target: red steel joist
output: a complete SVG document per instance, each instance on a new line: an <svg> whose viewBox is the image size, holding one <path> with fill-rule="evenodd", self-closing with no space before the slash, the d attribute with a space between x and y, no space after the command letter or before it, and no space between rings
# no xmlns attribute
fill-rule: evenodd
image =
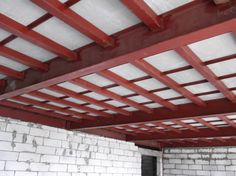
<svg viewBox="0 0 236 176"><path fill-rule="evenodd" d="M72 10L68 8L67 7L67 6L57 0L49 0L51 1L45 0L32 0L33 2L47 11L51 14L60 19L77 30L89 37L93 40L100 45L104 47L113 46L114 44L114 39L106 34L88 21Z"/></svg>
<svg viewBox="0 0 236 176"><path fill-rule="evenodd" d="M136 16L142 20L144 24L148 26L151 30L156 31L160 29L162 21L161 17L156 14L146 3L145 1L141 0L121 0Z"/></svg>
<svg viewBox="0 0 236 176"><path fill-rule="evenodd" d="M27 27L0 13L0 27L12 33L17 36L29 41L54 53L58 54L60 57L65 58L69 60L76 60L78 59L77 54L63 46L44 36L34 31L27 28Z"/></svg>

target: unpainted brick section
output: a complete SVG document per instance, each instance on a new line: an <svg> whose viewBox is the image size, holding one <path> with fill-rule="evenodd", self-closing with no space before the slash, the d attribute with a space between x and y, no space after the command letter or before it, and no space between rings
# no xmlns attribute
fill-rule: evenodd
<svg viewBox="0 0 236 176"><path fill-rule="evenodd" d="M90 135L78 132L73 132L41 125L13 120L8 118L0 117L0 176L141 176L141 155L137 147L132 143Z"/></svg>
<svg viewBox="0 0 236 176"><path fill-rule="evenodd" d="M236 147L211 147L207 148L176 148L172 149L170 148L164 150L163 159L163 170L164 176L236 176Z"/></svg>

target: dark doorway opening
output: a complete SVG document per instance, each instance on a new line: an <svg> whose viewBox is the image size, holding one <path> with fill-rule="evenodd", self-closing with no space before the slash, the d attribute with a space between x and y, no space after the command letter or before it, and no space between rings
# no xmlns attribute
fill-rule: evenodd
<svg viewBox="0 0 236 176"><path fill-rule="evenodd" d="M156 157L143 155L142 157L141 168L142 176L156 176L157 174L157 159Z"/></svg>

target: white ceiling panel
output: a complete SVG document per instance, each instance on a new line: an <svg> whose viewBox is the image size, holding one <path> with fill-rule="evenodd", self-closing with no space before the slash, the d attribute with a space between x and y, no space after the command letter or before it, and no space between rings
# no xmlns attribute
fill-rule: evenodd
<svg viewBox="0 0 236 176"><path fill-rule="evenodd" d="M204 92L208 92L216 90L216 89L212 84L208 83L201 83L203 84L198 84L185 87L187 89L194 94L202 93Z"/></svg>
<svg viewBox="0 0 236 176"><path fill-rule="evenodd" d="M111 114L116 114L118 113L111 110L107 110L103 112L105 112Z"/></svg>
<svg viewBox="0 0 236 176"><path fill-rule="evenodd" d="M12 60L2 56L0 56L0 65L2 65L6 67L10 68L17 71L22 71L28 68L28 67L24 65L19 63L20 62L16 62Z"/></svg>
<svg viewBox="0 0 236 176"><path fill-rule="evenodd" d="M108 90L122 96L133 94L134 92L124 87L120 86L116 86L116 87L109 88Z"/></svg>
<svg viewBox="0 0 236 176"><path fill-rule="evenodd" d="M89 105L85 105L88 107L98 110L103 110L105 108L102 108L102 107L91 104Z"/></svg>
<svg viewBox="0 0 236 176"><path fill-rule="evenodd" d="M53 105L58 107L63 108L68 107L64 105L59 103L53 102L48 102L47 104Z"/></svg>
<svg viewBox="0 0 236 176"><path fill-rule="evenodd" d="M221 119L217 117L208 117L206 118L201 118L204 120L208 122L211 121L217 121Z"/></svg>
<svg viewBox="0 0 236 176"><path fill-rule="evenodd" d="M49 111L50 109L38 106L32 106L35 108L42 110Z"/></svg>
<svg viewBox="0 0 236 176"><path fill-rule="evenodd" d="M159 81L153 78L150 79L148 79L140 81L135 82L135 84L149 91L165 87L167 87Z"/></svg>
<svg viewBox="0 0 236 176"><path fill-rule="evenodd" d="M106 33L110 35L134 25L140 22L140 20L134 15L118 0L87 0L85 1L81 1L77 3L71 7L70 8L87 20Z"/></svg>
<svg viewBox="0 0 236 176"><path fill-rule="evenodd" d="M181 121L188 124L191 123L195 123L196 121L192 119L185 119L187 120L183 120Z"/></svg>
<svg viewBox="0 0 236 176"><path fill-rule="evenodd" d="M229 75L229 74L236 73L236 59L234 59L226 61L213 64L207 66L218 76Z"/></svg>
<svg viewBox="0 0 236 176"><path fill-rule="evenodd" d="M147 76L147 74L133 65L128 63L129 64L118 65L120 66L114 67L110 69L109 70L113 72L127 80L131 80L142 77Z"/></svg>
<svg viewBox="0 0 236 176"><path fill-rule="evenodd" d="M114 106L119 107L127 105L126 104L113 100L109 101L106 101L106 103L107 103Z"/></svg>
<svg viewBox="0 0 236 176"><path fill-rule="evenodd" d="M204 80L204 77L198 73L198 72L193 69L189 69L189 70L182 71L167 75L171 78L177 82L177 83L182 84L196 81L203 80Z"/></svg>
<svg viewBox="0 0 236 176"><path fill-rule="evenodd" d="M41 98L40 98L26 94L24 94L20 96L25 97L33 100L40 101L41 102L46 100Z"/></svg>
<svg viewBox="0 0 236 176"><path fill-rule="evenodd" d="M151 103L149 104L145 104L146 107L151 108L158 108L163 106L157 103Z"/></svg>
<svg viewBox="0 0 236 176"><path fill-rule="evenodd" d="M2 13L7 16L13 19L18 22L22 23L23 25L27 25L34 21L46 13L43 9L40 8L29 0L1 0L0 3L0 13Z"/></svg>
<svg viewBox="0 0 236 176"><path fill-rule="evenodd" d="M69 115L69 114L59 111L53 111L56 113L63 115Z"/></svg>
<svg viewBox="0 0 236 176"><path fill-rule="evenodd" d="M65 82L63 83L58 84L58 86L71 90L78 93L81 92L83 92L87 90L83 88L74 84L67 82Z"/></svg>
<svg viewBox="0 0 236 176"><path fill-rule="evenodd" d="M133 107L127 107L122 109L124 109L124 110L132 112L133 111L137 111L139 110Z"/></svg>
<svg viewBox="0 0 236 176"><path fill-rule="evenodd" d="M85 113L85 111L79 109L73 108L69 108L69 110L70 110L81 113Z"/></svg>
<svg viewBox="0 0 236 176"><path fill-rule="evenodd" d="M129 99L135 101L139 103L143 103L151 101L151 100L143 96L139 95L135 96L129 97Z"/></svg>
<svg viewBox="0 0 236 176"><path fill-rule="evenodd" d="M193 51L201 60L206 61L215 59L221 57L229 55L234 54L236 53L236 41L232 33L227 33L213 37L209 39L203 40L189 45L189 46Z"/></svg>
<svg viewBox="0 0 236 176"><path fill-rule="evenodd" d="M225 85L229 88L231 88L236 87L236 77L231 77L233 78L224 79L222 80Z"/></svg>
<svg viewBox="0 0 236 176"><path fill-rule="evenodd" d="M56 57L56 55L46 50L31 43L27 41L20 38L18 38L6 44L6 46L22 53L32 57L35 59L39 60L43 62L50 60L55 57Z"/></svg>
<svg viewBox="0 0 236 176"><path fill-rule="evenodd" d="M215 125L223 125L227 124L227 123L223 121L220 121L216 122L210 122L210 124Z"/></svg>
<svg viewBox="0 0 236 176"><path fill-rule="evenodd" d="M87 103L81 100L69 97L70 98L66 98L65 100L78 104L82 104Z"/></svg>
<svg viewBox="0 0 236 176"><path fill-rule="evenodd" d="M63 22L55 17L53 17L35 28L33 29L36 31L50 39L72 50L79 48L93 42L93 41L73 28Z"/></svg>
<svg viewBox="0 0 236 176"><path fill-rule="evenodd" d="M62 97L66 95L62 94L61 94L54 91L52 91L48 89L41 89L37 91L53 96L56 97Z"/></svg>
<svg viewBox="0 0 236 176"><path fill-rule="evenodd" d="M236 115L228 115L227 118L232 119L236 119Z"/></svg>
<svg viewBox="0 0 236 176"><path fill-rule="evenodd" d="M11 35L12 34L0 28L0 41L1 41Z"/></svg>
<svg viewBox="0 0 236 176"><path fill-rule="evenodd" d="M86 96L99 100L103 100L108 99L108 97L98 94L94 92L90 92L92 93L83 94Z"/></svg>
<svg viewBox="0 0 236 176"><path fill-rule="evenodd" d="M80 78L87 81L98 86L102 87L107 86L115 83L97 74L92 74L88 75Z"/></svg>
<svg viewBox="0 0 236 176"><path fill-rule="evenodd" d="M212 94L200 96L198 97L205 101L209 100L218 99L224 98L223 94L219 93L214 93L216 94Z"/></svg>
<svg viewBox="0 0 236 176"><path fill-rule="evenodd" d="M20 104L24 105L28 105L30 104L26 103L16 100L12 99L6 99L9 101Z"/></svg>
<svg viewBox="0 0 236 176"><path fill-rule="evenodd" d="M2 79L6 77L6 75L0 74L0 79Z"/></svg>
<svg viewBox="0 0 236 176"><path fill-rule="evenodd" d="M185 4L192 2L194 0L163 0L165 1L161 0L144 0L152 9L155 13L159 15L169 11Z"/></svg>
<svg viewBox="0 0 236 176"><path fill-rule="evenodd" d="M184 99L180 99L169 101L172 103L176 105L185 104L191 103L191 101L187 99L183 98Z"/></svg>
<svg viewBox="0 0 236 176"><path fill-rule="evenodd" d="M145 62L146 61L155 67L159 70L163 72L166 71L182 67L189 65L178 53L172 50L168 51L155 55L145 58Z"/></svg>
<svg viewBox="0 0 236 176"><path fill-rule="evenodd" d="M164 99L172 98L176 97L181 96L179 93L171 89L169 90L167 90L156 92L154 94L159 96Z"/></svg>

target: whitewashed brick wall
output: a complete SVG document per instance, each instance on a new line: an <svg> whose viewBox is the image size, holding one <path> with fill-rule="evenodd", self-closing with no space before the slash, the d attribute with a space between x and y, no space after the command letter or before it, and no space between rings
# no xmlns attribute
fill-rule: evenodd
<svg viewBox="0 0 236 176"><path fill-rule="evenodd" d="M236 147L218 147L214 148L199 148L165 149L164 152L163 159L164 165L163 163L164 169L164 176L193 176L191 175L198 176L236 176Z"/></svg>
<svg viewBox="0 0 236 176"><path fill-rule="evenodd" d="M132 143L111 139L90 135L78 132L73 132L55 128L3 118L0 117L0 176L141 176L141 155L137 147Z"/></svg>

